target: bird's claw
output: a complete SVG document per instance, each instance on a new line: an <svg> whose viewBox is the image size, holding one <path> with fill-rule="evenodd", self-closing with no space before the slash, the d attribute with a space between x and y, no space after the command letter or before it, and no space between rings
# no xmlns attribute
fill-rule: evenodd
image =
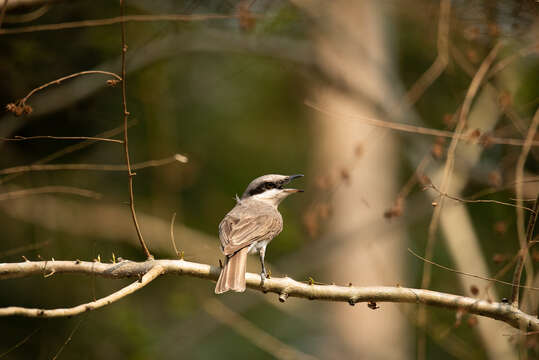
<svg viewBox="0 0 539 360"><path fill-rule="evenodd" d="M265 280L269 277L268 276L266 272L262 272L260 273L261 281L261 286L265 286L264 285Z"/></svg>

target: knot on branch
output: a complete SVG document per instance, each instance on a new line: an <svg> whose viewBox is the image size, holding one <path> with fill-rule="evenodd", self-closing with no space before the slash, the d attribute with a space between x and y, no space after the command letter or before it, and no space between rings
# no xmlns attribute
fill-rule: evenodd
<svg viewBox="0 0 539 360"><path fill-rule="evenodd" d="M117 86L118 82L119 84L121 80L115 79L111 79L106 81L107 86L113 87Z"/></svg>
<svg viewBox="0 0 539 360"><path fill-rule="evenodd" d="M290 289L288 288L286 288L282 290L279 295L279 300L282 304L283 303L287 300L289 296L289 293Z"/></svg>
<svg viewBox="0 0 539 360"><path fill-rule="evenodd" d="M10 103L6 105L6 110L14 114L18 117L24 114L24 115L28 115L32 113L33 112L33 108L25 103L26 102L22 100L15 103Z"/></svg>

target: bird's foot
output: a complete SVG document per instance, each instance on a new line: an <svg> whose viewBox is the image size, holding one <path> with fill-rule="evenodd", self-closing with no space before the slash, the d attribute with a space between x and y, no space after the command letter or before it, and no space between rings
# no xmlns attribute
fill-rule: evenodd
<svg viewBox="0 0 539 360"><path fill-rule="evenodd" d="M261 285L263 288L265 280L268 278L269 278L266 272L264 271L263 270L260 274L261 280Z"/></svg>

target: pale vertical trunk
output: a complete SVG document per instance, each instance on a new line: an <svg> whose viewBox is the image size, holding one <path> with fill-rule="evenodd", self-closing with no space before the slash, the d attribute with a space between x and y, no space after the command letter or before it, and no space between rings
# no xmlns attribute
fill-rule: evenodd
<svg viewBox="0 0 539 360"><path fill-rule="evenodd" d="M332 217L327 227L328 249L335 247L330 243L337 237L345 243L328 252L327 278L338 283L351 282L355 285L393 285L404 283L405 271L403 266L406 250L404 231L391 233L381 231L388 225L382 214L394 202L398 189L398 148L393 135L386 130L366 126L358 122L320 115L316 115L319 136L316 140L317 155L316 162L318 171L324 174L354 162L354 150L359 144L364 150L356 165L350 169L351 185L340 187L332 201ZM340 82L348 91L344 92L322 85L314 90L314 100L331 112L338 114L351 114L376 118L375 105L391 107L397 98L388 77L391 71L381 8L379 2L342 0L325 2L315 15L321 20L315 38L321 68L336 82ZM351 355L371 359L409 359L410 351L409 325L396 304L382 304L382 310L372 311L364 305L334 307L335 311L327 315L334 334L352 351ZM356 234L360 228L364 235L359 239Z"/></svg>

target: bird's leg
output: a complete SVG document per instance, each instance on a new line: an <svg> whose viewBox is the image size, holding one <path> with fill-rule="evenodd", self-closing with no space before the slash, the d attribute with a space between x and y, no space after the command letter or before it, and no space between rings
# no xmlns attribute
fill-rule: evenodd
<svg viewBox="0 0 539 360"><path fill-rule="evenodd" d="M259 251L261 266L261 282L263 286L265 280L267 277L267 273L265 267L264 261L265 253L265 247L261 247Z"/></svg>

